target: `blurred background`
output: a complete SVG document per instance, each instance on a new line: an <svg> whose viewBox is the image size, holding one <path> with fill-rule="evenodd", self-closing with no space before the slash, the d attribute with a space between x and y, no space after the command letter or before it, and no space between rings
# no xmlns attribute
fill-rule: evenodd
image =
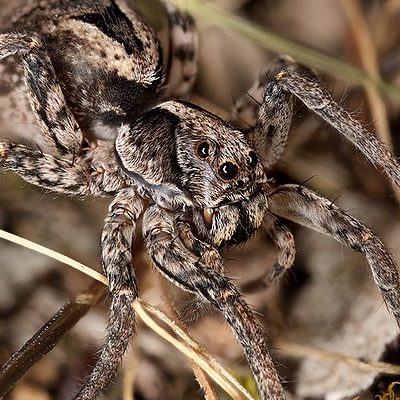
<svg viewBox="0 0 400 400"><path fill-rule="evenodd" d="M383 392L400 377L381 374L390 367L375 363L400 364L398 329L388 313L374 284L364 257L315 232L287 223L295 236L297 253L295 265L275 288L243 293L266 328L276 364L288 390L297 399L372 399ZM354 0L217 0L205 3L239 17L244 27L253 24L291 42L282 52L291 54L293 43L304 45L301 62L307 61L307 49L318 50L317 65L325 55L368 72L370 76L390 82L389 90L377 92L372 85L361 86L349 67L335 69L332 59L318 71L321 82L341 104L399 154L400 103L397 89L400 83L400 0ZM371 227L385 243L396 259L400 259L400 192L340 136L297 101L288 146L281 160L268 174L280 183L302 183L326 197ZM0 228L56 250L100 271L99 238L109 199L73 199L49 193L31 186L10 173L0 173ZM84 275L34 252L0 240L0 360L2 364L66 303L87 290L93 282ZM211 23L207 15L194 14L200 37L199 75L191 100L228 119L235 100L243 96L266 65L277 56L272 42L259 43L234 31L226 24L222 28ZM202 399L206 396L198 386L188 361L172 346L138 320L137 335L120 373L104 395L108 399L167 400ZM75 326L53 350L33 366L6 398L14 400L70 399L93 364L107 325L109 300L105 297ZM212 312L188 324L187 329L196 340L223 363L256 396L249 371L240 348L220 315ZM258 235L245 245L224 251L228 276L240 287L260 278L272 267L276 251L265 236ZM167 312L180 308L189 301L189 297L165 282L152 268L143 250L139 228L134 248L134 261L142 299ZM5 27L39 0L7 2L0 0L0 23ZM162 6L155 1L131 1L142 7L165 43L165 17ZM11 122L3 117L0 127L0 137L15 138ZM226 394L218 391L218 399L229 399Z"/></svg>

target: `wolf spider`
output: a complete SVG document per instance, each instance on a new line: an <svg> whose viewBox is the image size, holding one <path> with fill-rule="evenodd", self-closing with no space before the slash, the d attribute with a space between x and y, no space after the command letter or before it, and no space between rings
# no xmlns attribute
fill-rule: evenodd
<svg viewBox="0 0 400 400"><path fill-rule="evenodd" d="M30 183L54 192L79 196L104 196L113 198L101 234L102 265L108 278L112 302L107 338L94 368L75 399L94 399L115 374L134 332L134 312L131 306L138 294L132 261L131 247L137 221L143 216L143 235L149 255L158 271L175 284L221 311L242 346L257 383L262 399L283 400L286 396L266 344L264 331L237 288L225 276L219 249L247 241L255 231L265 230L280 251L272 271L265 279L266 286L276 282L294 261L295 247L292 235L280 218L291 220L333 237L345 245L365 254L375 281L389 310L400 325L400 281L395 262L378 237L360 222L324 198L303 186L293 185L270 186L266 172L280 157L285 147L291 122L294 95L348 139L374 164L381 168L396 184L400 184L400 167L382 143L333 100L329 93L291 61L281 60L259 81L263 96L251 140L240 131L210 112L187 102L167 99L182 96L190 90L196 73L197 41L193 20L188 15L167 6L170 25L170 55L164 67L158 38L137 11L130 9L120 0L65 1L41 1L37 7L16 22L11 33L0 34L0 59L17 55L24 70L27 93L46 151L7 141L0 141L0 165L5 170L14 172ZM15 72L10 64L3 67L2 92L11 84L7 78ZM236 108L239 115L247 111L244 104Z"/></svg>

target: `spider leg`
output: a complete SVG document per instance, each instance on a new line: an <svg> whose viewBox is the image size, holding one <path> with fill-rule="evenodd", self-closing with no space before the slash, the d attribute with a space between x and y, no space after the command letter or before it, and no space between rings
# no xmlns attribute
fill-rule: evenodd
<svg viewBox="0 0 400 400"><path fill-rule="evenodd" d="M28 88L29 99L31 106L44 137L50 146L54 148L61 155L73 158L78 154L81 147L82 139L82 134L78 125L67 105L61 88L57 81L53 66L44 46L39 37L16 33L8 33L6 34L0 34L0 60L11 55L20 55L25 75L26 84Z"/></svg>
<svg viewBox="0 0 400 400"><path fill-rule="evenodd" d="M224 266L220 254L216 248L198 239L192 232L189 224L185 222L179 222L177 225L177 233L179 238L186 249L197 257L199 261L201 261L204 266L222 274L224 273ZM186 323L195 320L212 309L212 305L202 297L197 295L194 301L192 301L181 309L181 317L183 322Z"/></svg>
<svg viewBox="0 0 400 400"><path fill-rule="evenodd" d="M37 186L56 192L72 195L81 195L106 196L113 195L120 189L126 185L125 181L116 168L98 173L86 163L79 158L73 161L43 153L39 150L34 150L26 146L6 141L0 141L0 167L16 173L26 181Z"/></svg>
<svg viewBox="0 0 400 400"><path fill-rule="evenodd" d="M247 137L262 158L263 165L267 168L271 167L280 157L285 148L293 115L293 97L276 85L273 78L279 71L286 70L301 70L307 73L311 73L307 68L295 62L288 56L281 56L269 64L261 73L259 77L254 84L235 104L233 109L231 122L247 131Z"/></svg>
<svg viewBox="0 0 400 400"><path fill-rule="evenodd" d="M293 266L296 250L293 236L289 229L277 218L266 209L263 224L263 229L270 237L279 250L279 252L270 273L263 278L248 282L248 283L240 288L246 293L264 289L267 289L275 283L278 282L286 271Z"/></svg>
<svg viewBox="0 0 400 400"><path fill-rule="evenodd" d="M266 211L263 227L270 237L273 242L279 249L279 253L270 274L263 280L264 287L268 287L280 279L280 278L288 269L292 267L295 257L296 250L293 235L285 225L270 212Z"/></svg>
<svg viewBox="0 0 400 400"><path fill-rule="evenodd" d="M198 44L198 36L194 20L191 16L176 8L168 2L166 5L167 16L169 25L169 53L166 76L166 86L163 95L164 98L181 98L188 94L191 90L195 82L197 74Z"/></svg>
<svg viewBox="0 0 400 400"><path fill-rule="evenodd" d="M254 129L258 118L259 112L266 90L268 84L278 72L284 69L299 66L293 59L285 55L281 55L267 64L262 70L253 84L246 92L246 93L236 100L232 108L230 122L244 130Z"/></svg>
<svg viewBox="0 0 400 400"><path fill-rule="evenodd" d="M265 340L265 333L249 307L234 285L230 283L228 279L219 273L199 262L195 256L187 251L181 242L176 239L176 222L174 214L157 206L152 206L144 213L144 236L151 258L159 271L178 286L185 290L197 294L205 299L222 312L242 346L257 382L262 399L282 400L286 397L270 355Z"/></svg>
<svg viewBox="0 0 400 400"><path fill-rule="evenodd" d="M295 185L284 185L277 188L268 194L268 203L270 211L274 214L288 219L332 237L355 250L364 253L366 257L376 283L390 312L395 316L398 325L400 326L400 277L394 260L381 241L373 232L360 222L337 207L330 201L303 187Z"/></svg>
<svg viewBox="0 0 400 400"><path fill-rule="evenodd" d="M119 193L111 204L105 222L101 238L102 258L103 268L108 278L111 297L111 312L106 341L94 368L74 400L91 400L95 398L110 380L114 377L135 330L135 316L132 305L137 296L137 286L132 265L132 254L131 249L135 228L135 222L143 212L143 203L133 188L127 188Z"/></svg>
<svg viewBox="0 0 400 400"><path fill-rule="evenodd" d="M318 115L337 130L341 134L354 144L371 163L382 168L391 179L398 185L400 185L400 167L396 160L391 153L380 140L379 140L360 123L334 101L329 92L320 86L316 80L290 69L285 69L275 75L274 79L269 85L276 95L283 96L283 93L287 93L292 94L299 98L307 107ZM265 124L263 121L268 121L264 118L262 108L264 104L261 108L259 120L261 126Z"/></svg>
<svg viewBox="0 0 400 400"><path fill-rule="evenodd" d="M177 226L177 231L179 238L186 248L187 249L196 256L199 257L200 261L207 267L221 274L225 273L224 272L224 268L222 260L220 254L217 249L210 245L198 239L193 233L191 229L189 224L184 222L179 222Z"/></svg>

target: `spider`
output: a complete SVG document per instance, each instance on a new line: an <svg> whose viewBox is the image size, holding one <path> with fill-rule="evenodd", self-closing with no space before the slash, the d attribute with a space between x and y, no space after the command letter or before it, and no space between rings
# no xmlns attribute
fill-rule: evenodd
<svg viewBox="0 0 400 400"><path fill-rule="evenodd" d="M183 96L190 91L196 75L197 39L192 17L167 5L170 28L170 56L164 64L158 39L139 12L116 0L81 1L66 0L62 1L42 1L13 25L11 32L0 34L0 59L17 55L23 67L28 98L40 132L39 141L46 146L46 151L7 141L0 141L0 165L5 170L14 172L30 183L58 193L80 196L103 196L112 198L101 235L101 258L112 298L107 338L94 368L75 399L95 399L115 374L134 332L134 313L131 305L138 293L132 262L132 242L137 221L143 217L143 236L150 258L158 271L177 286L198 296L200 302L209 303L222 313L242 346L257 383L262 399L284 400L286 395L266 344L265 333L241 294L225 275L220 249L247 241L258 230L266 231L280 251L272 271L265 279L266 286L275 283L293 263L295 250L293 236L280 219L288 219L328 235L357 251L364 253L385 303L400 325L400 278L393 258L373 232L331 202L301 185L271 186L266 172L280 157L285 147L291 122L294 95L348 139L374 164L381 168L396 184L400 184L400 167L385 146L336 103L315 79L289 60L278 60L260 80L259 87L263 94L252 136L247 135L219 117L191 103L169 99ZM2 93L9 88L13 65L3 65ZM244 102L236 108L239 115L248 111Z"/></svg>

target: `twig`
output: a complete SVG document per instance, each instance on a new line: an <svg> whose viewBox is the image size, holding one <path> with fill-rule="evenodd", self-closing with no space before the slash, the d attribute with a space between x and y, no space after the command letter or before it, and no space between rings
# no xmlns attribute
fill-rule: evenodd
<svg viewBox="0 0 400 400"><path fill-rule="evenodd" d="M134 302L132 306L143 321L157 333L199 366L224 390L234 399L240 400L244 399L253 400L249 393L240 385L238 381L223 368L213 356L212 356L165 315L160 311L139 299ZM0 238L2 238L50 257L68 265L82 272L107 286L107 280L104 276L88 267L68 257L16 235L0 230ZM176 335L183 339L184 343L180 342L157 324L148 314L152 314L165 323L173 330Z"/></svg>
<svg viewBox="0 0 400 400"><path fill-rule="evenodd" d="M220 8L200 0L172 0L175 5L187 11L193 15L203 19L208 23L220 27L221 29L233 31L251 40L262 48L279 53L283 53L288 54L298 61L321 71L324 71L340 79L344 79L362 85L373 85L386 94L400 105L400 90L393 85L380 79L375 79L360 69L349 64L326 55L313 49L298 44L283 38L276 34L260 26L242 18L231 14L225 11Z"/></svg>
<svg viewBox="0 0 400 400"><path fill-rule="evenodd" d="M381 78L377 61L377 57L373 41L358 0L341 0L342 7L345 12L350 23L351 30L355 40L362 65L365 70L374 80L379 81ZM387 113L385 105L375 85L367 82L365 88L375 128L376 134L382 142L386 144L389 149L393 151L392 139L389 126ZM393 181L391 184L398 201L400 201L400 189Z"/></svg>
<svg viewBox="0 0 400 400"><path fill-rule="evenodd" d="M48 321L36 332L34 336L25 343L6 363L0 370L0 399L3 399L21 377L38 361L46 354L55 347L64 336L89 310L91 306L97 303L104 293L104 286L95 283L88 291L77 296L76 300L66 304Z"/></svg>
<svg viewBox="0 0 400 400"><path fill-rule="evenodd" d="M332 361L344 363L357 369L373 371L384 374L391 375L400 375L400 366L388 363L376 361L367 362L362 360L339 353L321 350L311 346L281 341L277 343L277 345L280 352L289 356L297 358L312 358L322 360Z"/></svg>

